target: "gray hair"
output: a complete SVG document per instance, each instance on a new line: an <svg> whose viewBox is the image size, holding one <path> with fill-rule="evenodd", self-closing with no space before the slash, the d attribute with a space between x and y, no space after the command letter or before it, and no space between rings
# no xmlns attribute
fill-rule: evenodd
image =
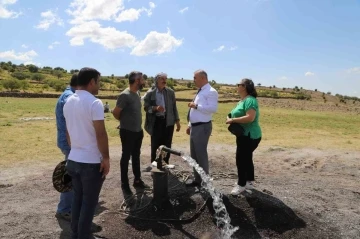
<svg viewBox="0 0 360 239"><path fill-rule="evenodd" d="M157 80L161 77L167 77L167 74L162 72L158 73L155 77L155 82L157 82Z"/></svg>
<svg viewBox="0 0 360 239"><path fill-rule="evenodd" d="M199 69L201 70L198 70L193 73L198 74L199 74L205 77L206 79L207 80L208 80L208 76L206 72L206 71Z"/></svg>

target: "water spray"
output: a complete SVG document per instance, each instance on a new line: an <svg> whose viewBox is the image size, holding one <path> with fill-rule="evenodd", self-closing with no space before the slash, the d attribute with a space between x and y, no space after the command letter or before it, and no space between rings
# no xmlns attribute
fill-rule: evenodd
<svg viewBox="0 0 360 239"><path fill-rule="evenodd" d="M183 152L179 151L166 147L162 145L158 148L156 160L157 164L157 167L152 169L151 172L153 180L153 204L156 209L165 209L170 203L168 193L168 169L164 167L163 163L168 153L180 156L192 167L198 172L202 179L202 187L209 193L213 200L213 205L215 212L215 218L217 222L217 226L221 229L221 239L230 239L233 233L238 230L238 227L233 227L230 222L231 222L230 217L222 200L222 196L220 192L216 191L212 184L212 178L208 175L205 172L194 159L189 156L185 156Z"/></svg>

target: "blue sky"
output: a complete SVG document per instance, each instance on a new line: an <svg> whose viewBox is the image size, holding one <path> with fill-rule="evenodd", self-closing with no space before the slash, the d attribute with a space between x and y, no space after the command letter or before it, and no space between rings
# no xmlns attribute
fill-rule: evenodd
<svg viewBox="0 0 360 239"><path fill-rule="evenodd" d="M256 84L290 87L295 86L360 97L360 0L228 0L224 1L202 0L56 0L48 1L0 0L0 25L2 36L0 40L0 61L11 61L15 63L33 63L43 66L60 66L70 70L88 66L96 68L104 75L123 75L133 70L139 70L150 76L162 71L168 73L169 77L191 79L194 71L201 68L208 72L209 79L224 83L237 83L241 78L248 77L252 78Z"/></svg>

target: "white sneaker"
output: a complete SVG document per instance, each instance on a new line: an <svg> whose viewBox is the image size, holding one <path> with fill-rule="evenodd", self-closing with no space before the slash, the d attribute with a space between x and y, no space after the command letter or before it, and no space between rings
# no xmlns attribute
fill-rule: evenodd
<svg viewBox="0 0 360 239"><path fill-rule="evenodd" d="M175 165L169 164L168 164L164 166L166 167L164 168L174 169L175 167Z"/></svg>
<svg viewBox="0 0 360 239"><path fill-rule="evenodd" d="M231 195L236 196L240 194L245 191L245 187L242 187L238 185L237 185L232 189L231 194Z"/></svg>
<svg viewBox="0 0 360 239"><path fill-rule="evenodd" d="M248 181L247 180L245 187L246 189L250 189L251 190L255 189L255 187L253 183L254 182Z"/></svg>

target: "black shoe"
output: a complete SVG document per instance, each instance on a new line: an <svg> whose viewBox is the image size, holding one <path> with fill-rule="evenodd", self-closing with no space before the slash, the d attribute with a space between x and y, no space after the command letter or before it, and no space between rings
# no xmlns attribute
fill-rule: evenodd
<svg viewBox="0 0 360 239"><path fill-rule="evenodd" d="M147 185L140 179L136 180L135 180L133 184L133 185L135 188L146 189L150 189L151 187Z"/></svg>
<svg viewBox="0 0 360 239"><path fill-rule="evenodd" d="M97 233L101 231L102 231L102 227L99 225L93 223L91 227L91 232L93 233Z"/></svg>
<svg viewBox="0 0 360 239"><path fill-rule="evenodd" d="M129 184L124 183L123 182L121 187L124 195L126 195L124 194L128 195L132 194L132 192L130 188Z"/></svg>
<svg viewBox="0 0 360 239"><path fill-rule="evenodd" d="M62 213L57 212L55 215L56 218L65 220L70 222L71 220L71 214L70 212Z"/></svg>

